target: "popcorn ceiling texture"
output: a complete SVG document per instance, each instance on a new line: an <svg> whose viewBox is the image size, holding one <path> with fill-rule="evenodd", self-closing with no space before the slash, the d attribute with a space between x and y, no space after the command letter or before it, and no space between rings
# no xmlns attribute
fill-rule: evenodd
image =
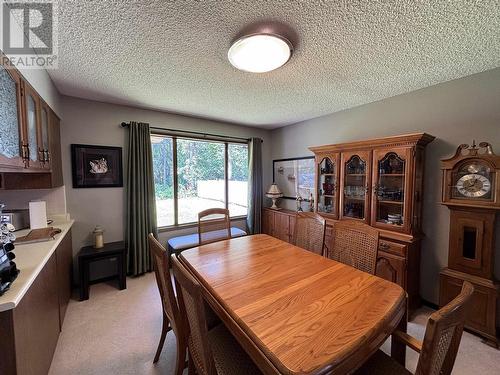
<svg viewBox="0 0 500 375"><path fill-rule="evenodd" d="M500 66L500 1L439 1L435 0L419 1L293 1L285 0L263 1L166 1L162 0L138 1L103 0L99 1L66 0L59 2L59 69L48 72L62 94L73 96L203 117L254 126L273 128L338 111L487 70ZM246 25L262 21L276 21L290 26L298 36L292 58L284 67L269 73L259 74L244 73L233 68L227 60L227 51L232 41Z"/></svg>

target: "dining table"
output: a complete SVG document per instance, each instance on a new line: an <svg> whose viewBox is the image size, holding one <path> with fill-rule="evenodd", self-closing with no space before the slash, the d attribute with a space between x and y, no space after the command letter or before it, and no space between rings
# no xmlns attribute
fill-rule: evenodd
<svg viewBox="0 0 500 375"><path fill-rule="evenodd" d="M349 374L361 366L385 341L397 328L406 332L407 300L405 291L398 285L344 264L310 252L268 235L258 234L208 244L183 251L178 257L201 284L204 298L255 363L264 374ZM391 350L393 357L404 364L405 346L393 338Z"/></svg>

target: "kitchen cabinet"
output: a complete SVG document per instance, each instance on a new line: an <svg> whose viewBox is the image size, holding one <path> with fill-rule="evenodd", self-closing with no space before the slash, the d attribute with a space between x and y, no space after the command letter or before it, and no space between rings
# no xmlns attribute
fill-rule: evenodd
<svg viewBox="0 0 500 375"><path fill-rule="evenodd" d="M5 65L9 63L7 59L0 66L0 131L1 135L0 140L0 189L30 189L59 187L63 185L60 137L60 121L57 116L32 87L14 67Z"/></svg>
<svg viewBox="0 0 500 375"><path fill-rule="evenodd" d="M73 276L72 277L73 267L72 240L71 231L69 231L62 240L55 252L57 265L57 270L59 305L59 320L60 330L62 330L62 326L69 302L71 297Z"/></svg>
<svg viewBox="0 0 500 375"><path fill-rule="evenodd" d="M22 105L21 92L21 77L17 70L8 67L6 62L1 62L0 65L0 162L0 168L9 169L24 168L24 134L22 131L22 114L21 109ZM0 52L0 57L4 56Z"/></svg>
<svg viewBox="0 0 500 375"><path fill-rule="evenodd" d="M26 144L26 151L27 167L34 170L41 169L43 160L40 156L39 151L39 147L42 141L40 135L40 113L41 109L40 102L38 95L34 89L30 85L23 81L22 95L23 99L23 111L24 125L23 127L24 137Z"/></svg>
<svg viewBox="0 0 500 375"><path fill-rule="evenodd" d="M54 112L50 110L49 114L48 149L46 149L46 160L47 164L50 169L51 183L52 188L61 186L65 183L63 182L62 161L61 145L60 124L60 120Z"/></svg>
<svg viewBox="0 0 500 375"><path fill-rule="evenodd" d="M0 375L46 375L49 370L71 294L72 247L71 242L71 230L68 230L47 261L42 267L15 307L4 311L0 311L0 350L1 354L0 367ZM21 273L24 268L21 264ZM14 283L20 283L19 279Z"/></svg>

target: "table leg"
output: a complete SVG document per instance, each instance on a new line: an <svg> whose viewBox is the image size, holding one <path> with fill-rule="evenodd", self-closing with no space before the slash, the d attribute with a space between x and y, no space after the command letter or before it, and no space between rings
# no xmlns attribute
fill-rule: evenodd
<svg viewBox="0 0 500 375"><path fill-rule="evenodd" d="M122 290L126 289L126 259L124 255L123 254L118 257L118 261L119 285L119 289Z"/></svg>
<svg viewBox="0 0 500 375"><path fill-rule="evenodd" d="M391 357L403 366L405 366L406 358L406 345L402 342L396 339L395 336L391 336ZM406 300L406 305L405 312L402 318L396 329L400 331L406 333L407 329L408 309L407 302Z"/></svg>
<svg viewBox="0 0 500 375"><path fill-rule="evenodd" d="M80 260L79 263L80 285L80 301L87 300L89 299L89 262L88 262L84 260Z"/></svg>

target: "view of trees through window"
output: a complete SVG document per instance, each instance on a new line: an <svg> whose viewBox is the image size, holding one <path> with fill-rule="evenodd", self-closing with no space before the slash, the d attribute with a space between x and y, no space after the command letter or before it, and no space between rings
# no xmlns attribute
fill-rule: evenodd
<svg viewBox="0 0 500 375"><path fill-rule="evenodd" d="M248 148L246 144L241 144L198 140L194 139L174 139L170 137L155 135L151 139L152 143L154 179L158 222L159 227L196 222L198 212L208 208L229 208L231 216L247 215ZM174 176L177 172L177 198L174 193ZM229 200L226 204L226 175L228 189L227 194ZM228 158L226 172L225 165L226 146ZM174 159L175 155L178 169L174 172ZM176 197L178 210L176 222L175 203ZM178 151L174 154L174 147Z"/></svg>

